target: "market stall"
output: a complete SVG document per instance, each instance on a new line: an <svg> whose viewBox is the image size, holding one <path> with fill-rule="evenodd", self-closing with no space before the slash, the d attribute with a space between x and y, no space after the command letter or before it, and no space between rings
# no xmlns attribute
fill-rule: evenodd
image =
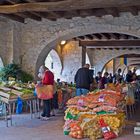
<svg viewBox="0 0 140 140"><path fill-rule="evenodd" d="M12 126L12 114L16 113L19 114L23 112L24 111L28 111L27 109L29 108L29 113L30 111L31 117L31 118L33 117L33 113L35 113L39 112L39 102L35 95L34 97L33 90L34 86L30 84L20 84L15 82L15 84L12 84L0 85L0 102L1 112L1 116L5 116L5 118L7 121L7 127L8 125L8 115L10 115L11 124Z"/></svg>
<svg viewBox="0 0 140 140"><path fill-rule="evenodd" d="M67 110L65 111L65 115L64 120L65 118L64 133L66 135L68 135L73 138L89 138L92 140L103 137L106 139L114 138L119 136L122 132L122 128L124 127L125 114L124 109L125 111L125 96L118 91L106 90L99 90L101 91L91 92L85 96L80 96L72 98L67 102Z"/></svg>

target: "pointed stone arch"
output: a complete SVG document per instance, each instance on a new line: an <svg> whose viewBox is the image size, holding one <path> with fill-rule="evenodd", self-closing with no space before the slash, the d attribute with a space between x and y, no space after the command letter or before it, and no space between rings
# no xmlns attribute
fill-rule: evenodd
<svg viewBox="0 0 140 140"><path fill-rule="evenodd" d="M75 37L80 36L87 34L99 33L106 32L110 33L108 32L121 33L126 34L138 37L140 37L140 32L139 32L134 28L130 28L130 26L120 26L116 25L102 24L92 25L91 23L91 26L86 26L76 27L71 29L67 29L63 31L60 31L55 34L49 39L48 38L44 39L43 38L43 43L37 45L42 46L39 48L43 48L40 50L40 54L37 57L37 59L35 68L35 72L36 74L39 67L45 60L46 53L47 54L48 54L50 50L55 48L58 43L62 40L68 40ZM114 57L115 56L110 55L111 56L107 55L107 58L101 58L104 59L101 63L100 61L100 67L97 63L96 65L97 69L102 69L105 64L109 60ZM120 51L119 53L115 55L116 56L120 54ZM93 65L92 61L91 61L91 65ZM124 53L125 52L121 53L124 54ZM91 60L91 58L89 59Z"/></svg>
<svg viewBox="0 0 140 140"><path fill-rule="evenodd" d="M132 51L127 50L126 52L120 52L119 50L117 54L116 52L116 55L114 57L110 56L111 57L107 59L109 60L105 60L104 64L99 67L102 67L102 71L103 71L107 63L109 62L114 58L115 58L119 57L123 55L134 54L140 54L140 52L135 50L130 50ZM127 68L126 67L125 65L121 65L120 67L118 65L118 68L117 67L116 72L117 70L119 68L121 68L123 73L125 72L123 71ZM128 66L132 64L133 63L128 63ZM128 51L128 52L127 53L127 51Z"/></svg>
<svg viewBox="0 0 140 140"><path fill-rule="evenodd" d="M60 78L62 70L62 63L60 58L57 52L55 51L57 50L52 49L48 54L45 60L45 66L49 68L54 74L55 79L56 79Z"/></svg>
<svg viewBox="0 0 140 140"><path fill-rule="evenodd" d="M3 61L1 57L0 58L0 69L4 67Z"/></svg>

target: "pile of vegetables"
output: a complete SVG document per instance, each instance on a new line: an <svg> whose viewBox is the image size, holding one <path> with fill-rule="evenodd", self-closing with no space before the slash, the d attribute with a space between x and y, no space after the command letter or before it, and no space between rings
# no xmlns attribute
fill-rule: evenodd
<svg viewBox="0 0 140 140"><path fill-rule="evenodd" d="M100 91L96 91L96 93L89 93L88 95L84 96L80 96L72 98L67 102L67 110L65 111L65 115L64 120L65 118L64 133L66 135L68 135L73 138L89 138L92 140L98 139L103 137L103 136L99 123L99 119L103 119L107 125L109 125L110 128L113 133L117 136L122 132L122 127L124 126L125 118L124 108L123 108L125 104L124 100L125 96L121 94L121 93L117 91L106 90L102 90ZM71 124L76 124L74 125L74 129L71 129Z"/></svg>
<svg viewBox="0 0 140 140"><path fill-rule="evenodd" d="M81 139L83 137L82 130L78 123L71 123L70 126L70 131L69 135L73 138Z"/></svg>

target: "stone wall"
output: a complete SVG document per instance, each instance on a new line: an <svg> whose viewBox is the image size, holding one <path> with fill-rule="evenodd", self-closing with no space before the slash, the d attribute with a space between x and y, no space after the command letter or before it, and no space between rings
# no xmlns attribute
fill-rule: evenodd
<svg viewBox="0 0 140 140"><path fill-rule="evenodd" d="M92 63L94 67L95 65L96 71L96 72L104 70L103 69L103 68L105 65L107 63L112 59L116 57L120 56L124 54L140 54L140 50L135 49L131 50L128 49L124 50L114 50L116 49L112 50L108 50L110 49L105 50L101 49L102 50L91 50L90 48L90 54L92 51L93 58ZM118 66L118 63L115 65Z"/></svg>
<svg viewBox="0 0 140 140"><path fill-rule="evenodd" d="M123 13L118 17L113 17L109 15L101 17L90 17L82 18L78 17L71 19L73 20L67 19L59 19L56 21L50 21L44 18L42 22L39 22L27 19L26 24L22 24L10 21L10 27L9 22L5 24L0 24L0 31L4 34L5 38L0 34L0 50L1 56L3 60L6 63L10 62L13 57L14 62L15 61L22 64L22 68L35 76L40 65L44 63L46 57L51 49L55 49L62 39L68 40L74 37L78 36L92 33L111 32L122 33L140 37L140 16L132 16L131 13ZM101 70L105 64L111 59L116 56L120 55L124 53L130 53L133 51L125 50L120 51L114 50L106 50L108 51L102 50L97 50L95 51L88 51L88 55L90 59L92 65L95 65L97 69ZM69 54L65 52L65 47L63 50L63 55L65 56L60 55L60 58L64 58L63 62L64 64L63 71L62 73L66 76L68 73L74 75L73 69L71 70L73 66L75 71L77 69L81 66L81 60L77 62L81 57L81 51L79 48L75 48L79 50L76 51L70 47L71 49L70 51L73 54ZM140 53L138 50L132 52ZM17 52L12 54L12 51ZM65 79L70 79L69 76ZM8 53L8 58L7 56L5 53ZM76 55L79 58L75 58L76 53ZM7 51L7 47L10 51ZM74 60L74 64L73 61L71 61Z"/></svg>
<svg viewBox="0 0 140 140"><path fill-rule="evenodd" d="M63 54L63 65L62 78L61 76L62 80L63 80L67 81L72 82L74 81L74 77L77 70L77 69L81 67L81 63L82 61L81 56L82 52L81 54L82 49L79 46L78 42L72 41L70 42L63 47L62 56Z"/></svg>
<svg viewBox="0 0 140 140"><path fill-rule="evenodd" d="M12 62L13 58L13 45L12 47L13 43L13 29L11 25L10 25L6 19L1 19L0 22L0 57L1 57L4 64L8 64L8 63Z"/></svg>

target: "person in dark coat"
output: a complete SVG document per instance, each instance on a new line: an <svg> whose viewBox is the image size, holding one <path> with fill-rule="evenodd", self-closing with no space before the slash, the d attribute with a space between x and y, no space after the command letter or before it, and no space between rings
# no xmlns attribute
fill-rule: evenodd
<svg viewBox="0 0 140 140"><path fill-rule="evenodd" d="M76 84L76 96L85 95L89 92L90 88L90 85L93 81L93 77L89 69L90 65L89 64L85 64L82 68L78 69L78 71L77 71L74 79Z"/></svg>
<svg viewBox="0 0 140 140"><path fill-rule="evenodd" d="M95 78L97 84L98 84L102 77L102 73L99 71L97 74L97 76Z"/></svg>
<svg viewBox="0 0 140 140"><path fill-rule="evenodd" d="M126 75L126 82L129 83L133 81L132 76L132 74L131 70L128 70L128 73Z"/></svg>

